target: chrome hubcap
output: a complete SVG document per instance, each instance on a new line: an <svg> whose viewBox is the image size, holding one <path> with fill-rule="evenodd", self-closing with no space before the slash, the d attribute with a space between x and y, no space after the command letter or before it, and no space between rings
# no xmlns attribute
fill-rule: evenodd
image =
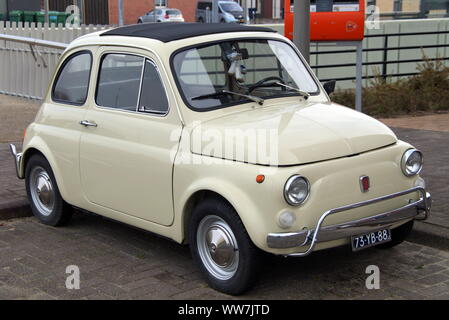
<svg viewBox="0 0 449 320"><path fill-rule="evenodd" d="M53 186L50 178L47 172L41 167L34 167L30 175L30 189L32 200L36 207L42 215L46 216L50 215L53 210L55 202L55 196Z"/></svg>
<svg viewBox="0 0 449 320"><path fill-rule="evenodd" d="M239 257L237 242L233 233L229 225L224 220L217 216L207 216L199 223L197 234L197 241L198 251L201 259L208 272L218 279L223 280L227 280L233 277L236 272L238 267Z"/></svg>

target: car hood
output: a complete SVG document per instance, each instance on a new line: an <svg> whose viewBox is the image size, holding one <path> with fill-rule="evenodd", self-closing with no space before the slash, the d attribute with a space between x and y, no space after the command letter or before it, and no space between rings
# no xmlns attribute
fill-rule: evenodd
<svg viewBox="0 0 449 320"><path fill-rule="evenodd" d="M297 165L354 155L393 144L398 141L395 134L382 123L366 115L333 103L310 103L306 105L279 105L230 114L204 122L194 124L191 133L191 151L196 154L217 158L263 165Z"/></svg>

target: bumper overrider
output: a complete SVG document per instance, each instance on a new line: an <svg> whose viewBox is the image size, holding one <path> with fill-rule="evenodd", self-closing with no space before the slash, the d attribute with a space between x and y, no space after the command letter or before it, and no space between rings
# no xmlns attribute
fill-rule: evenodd
<svg viewBox="0 0 449 320"><path fill-rule="evenodd" d="M9 146L10 151L14 158L15 165L17 177L20 179L22 179L24 178L21 173L21 165L23 157L22 153L18 153L15 145L11 144Z"/></svg>
<svg viewBox="0 0 449 320"><path fill-rule="evenodd" d="M301 257L309 255L314 250L315 246L318 242L323 242L346 238L362 234L376 231L383 228L389 227L402 221L405 222L412 219L423 220L427 219L431 208L431 196L423 187L415 187L410 189L365 201L347 205L329 210L323 213L320 217L314 229L302 230L297 232L283 233L270 233L267 237L267 244L269 248L282 249L308 246L306 251L292 254L287 255L292 256ZM420 194L419 200L413 201L402 207L393 210L368 217L339 224L322 227L323 223L328 216L341 212L357 208L366 206L416 192Z"/></svg>

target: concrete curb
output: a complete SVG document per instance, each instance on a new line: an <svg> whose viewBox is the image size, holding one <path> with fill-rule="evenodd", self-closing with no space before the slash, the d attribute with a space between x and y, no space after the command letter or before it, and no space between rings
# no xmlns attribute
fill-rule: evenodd
<svg viewBox="0 0 449 320"><path fill-rule="evenodd" d="M0 220L6 220L15 218L28 217L32 215L32 212L28 201L26 200L17 200L9 202L8 202L4 204L0 204Z"/></svg>
<svg viewBox="0 0 449 320"><path fill-rule="evenodd" d="M444 250L449 250L449 229L425 222L416 221L413 229L410 235L407 239L407 241L424 245ZM32 212L28 200L18 200L9 202L0 206L0 221L5 220L32 216Z"/></svg>

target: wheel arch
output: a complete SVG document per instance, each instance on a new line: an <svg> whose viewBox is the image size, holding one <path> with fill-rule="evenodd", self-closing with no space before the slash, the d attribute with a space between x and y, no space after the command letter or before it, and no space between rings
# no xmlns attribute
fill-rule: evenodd
<svg viewBox="0 0 449 320"><path fill-rule="evenodd" d="M227 202L232 205L227 199L220 194L214 191L207 189L203 189L195 192L190 196L184 205L182 213L182 221L183 243L187 243L188 235L189 232L188 227L189 222L195 208L199 202L208 198L215 198L218 200L223 200Z"/></svg>
<svg viewBox="0 0 449 320"><path fill-rule="evenodd" d="M51 152L44 142L36 137L29 142L27 147L23 152L23 163L22 168L24 176L25 174L27 165L32 156L38 154L45 158L48 162L51 168L57 184L60 193L64 201L67 197L66 189L62 180L59 168L57 165L55 160Z"/></svg>
<svg viewBox="0 0 449 320"><path fill-rule="evenodd" d="M265 237L262 232L258 232L258 231L263 223L259 216L259 212L246 193L239 189L234 189L223 182L220 187L209 187L197 188L186 197L186 201L181 201L182 205L179 211L181 220L179 222L179 227L181 235L180 242L187 243L188 239L188 228L189 222L196 205L201 201L210 197L225 201L231 205L241 220L249 236L255 245L262 249L265 244ZM217 186L221 184L213 184L215 186Z"/></svg>

